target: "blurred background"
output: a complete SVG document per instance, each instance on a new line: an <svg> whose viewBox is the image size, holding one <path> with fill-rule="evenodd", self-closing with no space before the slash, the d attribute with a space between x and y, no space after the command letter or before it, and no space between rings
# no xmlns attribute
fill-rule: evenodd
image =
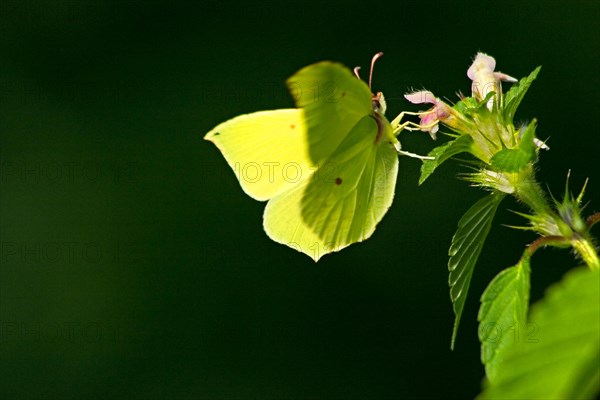
<svg viewBox="0 0 600 400"><path fill-rule="evenodd" d="M375 69L374 90L385 92L390 118L402 110L417 110L402 98L404 92L425 87L438 95L455 101L455 91L470 92L466 70L478 50L495 56L498 70L521 78L540 65L544 66L517 113L518 122L539 118L538 134L552 149L540 156L539 177L557 197L562 195L568 169L575 192L589 176L588 212L600 210L600 171L597 164L600 48L600 3L593 1L481 2L467 6L444 2L377 2L358 6L342 1L254 2L4 0L0 6L0 393L2 399L469 399L477 395L484 373L479 358L476 323L479 296L495 274L516 262L532 235L502 226L524 223L509 210L524 210L511 199L502 204L474 275L455 351L449 349L453 317L447 283L447 251L459 217L484 193L455 178L465 167L449 161L421 187L417 185L420 161L401 157L395 202L371 239L314 263L310 258L269 240L262 228L263 204L246 197L218 150L202 136L217 124L242 113L293 106L283 82L299 68L326 58L366 69L375 51L386 53ZM578 263L566 251L544 250L533 259L533 301L543 296L545 287ZM404 149L424 154L436 145L425 134L405 133L400 136Z"/></svg>

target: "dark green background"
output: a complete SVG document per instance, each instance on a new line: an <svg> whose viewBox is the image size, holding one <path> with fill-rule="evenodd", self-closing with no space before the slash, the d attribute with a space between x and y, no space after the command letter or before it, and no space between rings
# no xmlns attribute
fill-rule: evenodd
<svg viewBox="0 0 600 400"><path fill-rule="evenodd" d="M549 140L551 151L541 154L539 177L559 196L569 167L575 190L590 176L589 211L600 209L600 173L597 163L600 9L598 1L482 2L466 6L428 2L378 2L357 7L344 2L293 2L3 1L0 10L0 237L0 397L4 399L247 399L343 399L474 398L482 378L475 322L479 295L495 273L515 262L532 235L504 228L500 223L523 223L505 208L521 209L513 200L504 202L474 278L455 352L448 350L453 317L447 287L446 252L459 216L483 194L454 178L461 168L450 162L421 187L417 186L419 161L401 157L395 202L371 239L314 263L307 257L270 241L262 230L262 204L246 197L217 149L201 137L215 125L241 113L292 106L282 82L300 67L325 59L367 67L373 53L386 52L376 69L374 87L387 95L390 116L404 109L416 110L401 98L408 89L425 87L454 101L455 90L469 91L466 69L479 49L496 57L500 71L522 78L540 63L544 67L517 114L517 121L539 118L538 135ZM533 260L533 297L538 299L547 285L577 263L565 252L546 250ZM435 145L423 134L407 133L400 136L406 150L425 153Z"/></svg>

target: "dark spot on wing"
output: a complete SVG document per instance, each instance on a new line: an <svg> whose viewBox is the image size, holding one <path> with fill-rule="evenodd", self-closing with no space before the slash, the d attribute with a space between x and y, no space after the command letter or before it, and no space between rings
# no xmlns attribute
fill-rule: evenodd
<svg viewBox="0 0 600 400"><path fill-rule="evenodd" d="M291 124L290 127L291 129L295 129L296 126L293 124Z"/></svg>
<svg viewBox="0 0 600 400"><path fill-rule="evenodd" d="M216 132L215 134L214 132L214 136L216 136L220 135L220 132Z"/></svg>
<svg viewBox="0 0 600 400"><path fill-rule="evenodd" d="M341 185L342 183L342 179L339 177L335 179L335 184L337 185Z"/></svg>

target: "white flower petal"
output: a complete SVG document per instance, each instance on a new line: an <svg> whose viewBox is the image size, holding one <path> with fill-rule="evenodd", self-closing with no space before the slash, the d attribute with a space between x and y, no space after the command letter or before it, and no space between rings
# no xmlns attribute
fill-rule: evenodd
<svg viewBox="0 0 600 400"><path fill-rule="evenodd" d="M418 91L403 95L408 101L414 104L421 104L425 103L436 104L436 99L434 94L430 91L422 90L423 91Z"/></svg>
<svg viewBox="0 0 600 400"><path fill-rule="evenodd" d="M495 78L503 81L512 82L516 82L519 81L515 78L506 74L499 72L494 72L494 76Z"/></svg>
<svg viewBox="0 0 600 400"><path fill-rule="evenodd" d="M472 64L469 68L467 72L467 76L472 80L476 80L476 75L482 73L490 73L494 71L496 64L496 62L494 58L484 53L479 52L476 56Z"/></svg>

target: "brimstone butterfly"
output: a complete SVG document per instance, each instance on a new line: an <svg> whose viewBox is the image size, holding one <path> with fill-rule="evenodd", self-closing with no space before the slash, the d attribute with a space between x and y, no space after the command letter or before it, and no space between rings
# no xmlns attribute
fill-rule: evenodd
<svg viewBox="0 0 600 400"><path fill-rule="evenodd" d="M289 78L287 82L298 108L256 112L236 117L219 125L206 134L205 138L216 145L234 171L244 191L253 198L260 201L268 200L263 217L263 227L270 238L304 253L318 261L320 257L370 237L392 203L398 169L398 153L409 154L401 151L396 135L406 124L400 125L400 116L390 124L384 115L385 102L382 94L372 95L370 87L358 78L358 67L354 74L341 64L326 61L307 66ZM378 53L372 60L371 75L374 61L383 53Z"/></svg>

